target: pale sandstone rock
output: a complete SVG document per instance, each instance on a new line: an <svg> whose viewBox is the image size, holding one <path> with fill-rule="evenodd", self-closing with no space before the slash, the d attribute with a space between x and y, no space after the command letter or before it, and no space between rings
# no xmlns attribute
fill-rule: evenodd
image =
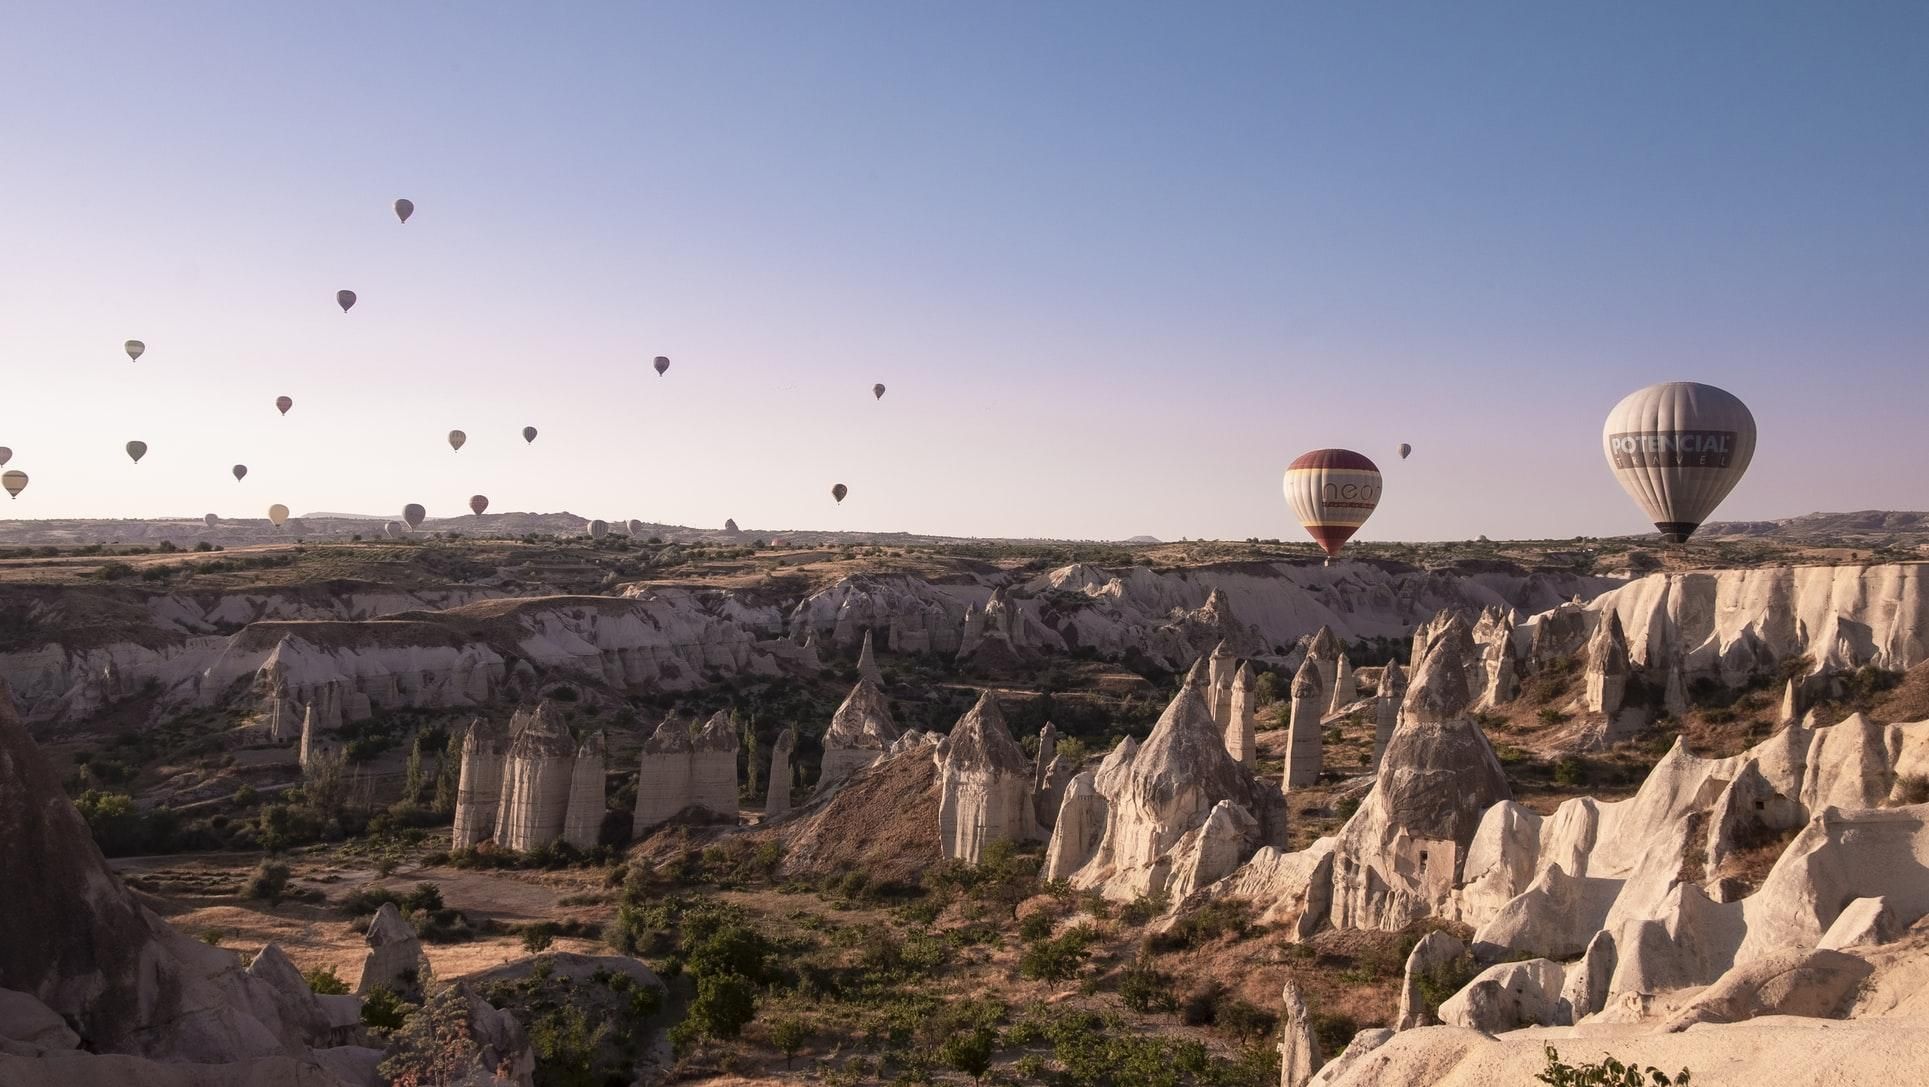
<svg viewBox="0 0 1929 1087"><path fill-rule="evenodd" d="M792 761L796 740L796 731L787 727L778 737L773 746L769 774L765 810L767 819L788 812L792 805L793 772Z"/></svg>
<svg viewBox="0 0 1929 1087"><path fill-rule="evenodd" d="M1831 950L1793 949L1772 954L1729 970L1662 1026L1664 1032L1679 1032L1699 1023L1732 1023L1767 1015L1787 1015L1829 1019L1838 1015L1862 981L1872 973L1871 965L1858 957Z"/></svg>
<svg viewBox="0 0 1929 1087"><path fill-rule="evenodd" d="M1323 738L1321 721L1326 703L1320 663L1310 654L1302 663L1292 683L1287 752L1283 777L1285 789L1302 788L1316 784L1323 769Z"/></svg>
<svg viewBox="0 0 1929 1087"><path fill-rule="evenodd" d="M1327 712L1335 714L1342 712L1358 698L1358 683L1349 659L1343 651L1340 652L1334 665L1334 678Z"/></svg>
<svg viewBox="0 0 1929 1087"><path fill-rule="evenodd" d="M1227 641L1221 640L1215 647L1207 660L1208 670L1207 684L1209 704L1213 718L1223 735L1231 726L1232 683L1239 664Z"/></svg>
<svg viewBox="0 0 1929 1087"><path fill-rule="evenodd" d="M689 793L688 804L715 819L734 822L738 816L739 794L737 760L740 744L739 730L733 717L726 711L717 711L693 737L690 753Z"/></svg>
<svg viewBox="0 0 1929 1087"><path fill-rule="evenodd" d="M1396 661L1392 661L1382 670L1375 701L1375 737L1371 766L1377 772L1382 762L1386 747L1396 727L1401 706L1407 687L1407 676Z"/></svg>
<svg viewBox="0 0 1929 1087"><path fill-rule="evenodd" d="M693 803L691 776L692 737L687 723L673 715L662 721L642 746L636 798L632 824L634 837L640 837L648 831L673 819Z"/></svg>
<svg viewBox="0 0 1929 1087"><path fill-rule="evenodd" d="M939 813L939 831L945 857L976 863L988 843L999 840L1022 842L1041 839L1032 800L1031 765L1011 737L995 699L987 691L953 728L940 763L941 795Z"/></svg>
<svg viewBox="0 0 1929 1087"><path fill-rule="evenodd" d="M899 736L899 730L892 718L881 687L873 681L861 678L839 707L823 739L823 755L817 789L820 794L855 771L876 762Z"/></svg>
<svg viewBox="0 0 1929 1087"><path fill-rule="evenodd" d="M858 670L860 678L869 680L874 683L882 684L883 679L875 658L873 647L872 632L866 628L858 660Z"/></svg>
<svg viewBox="0 0 1929 1087"><path fill-rule="evenodd" d="M1557 1021L1573 1023L1602 1010L1607 1004L1617 956L1613 937L1605 930L1594 935L1579 961L1568 967L1561 994Z"/></svg>
<svg viewBox="0 0 1929 1087"><path fill-rule="evenodd" d="M1900 939L1910 923L1899 916L1887 898L1880 897L1870 898L1857 898L1842 911L1817 944L1820 949L1835 950L1884 944Z"/></svg>
<svg viewBox="0 0 1929 1087"><path fill-rule="evenodd" d="M1436 1008L1430 1007L1420 989L1418 978L1470 958L1465 943L1445 932L1433 931L1422 937L1415 945L1405 962L1399 1007L1393 1029L1406 1030L1438 1022Z"/></svg>
<svg viewBox="0 0 1929 1087"><path fill-rule="evenodd" d="M503 763L503 781L496 821L496 842L501 848L521 852L549 846L562 837L569 810L576 746L556 711L546 703L539 705L528 722L512 739Z"/></svg>
<svg viewBox="0 0 1929 1087"><path fill-rule="evenodd" d="M1322 1087L1337 1082L1368 1055L1393 1038L1396 1032L1387 1028L1368 1028L1357 1032L1341 1054L1327 1062L1309 1082L1309 1087Z"/></svg>
<svg viewBox="0 0 1929 1087"><path fill-rule="evenodd" d="M59 1014L29 994L0 988L0 1039L24 1044L42 1050L70 1050L80 1047L80 1038Z"/></svg>
<svg viewBox="0 0 1929 1087"><path fill-rule="evenodd" d="M1322 1063L1319 1044L1314 1034L1310 1015L1297 985L1289 977L1284 984L1282 994L1282 1039L1278 1048L1281 1056L1281 1087L1306 1087Z"/></svg>
<svg viewBox="0 0 1929 1087"><path fill-rule="evenodd" d="M606 810L606 774L607 752L604 734L599 731L590 735L576 751L572 768L562 840L578 850L591 850L599 843Z"/></svg>
<svg viewBox="0 0 1929 1087"><path fill-rule="evenodd" d="M502 735L479 718L469 724L462 745L451 848L458 850L469 849L494 837L501 793L506 742Z"/></svg>
<svg viewBox="0 0 1929 1087"><path fill-rule="evenodd" d="M393 902L385 902L378 910L365 937L368 949L355 990L358 996L365 996L379 988L401 993L422 986L429 977L428 965L416 932L402 917Z"/></svg>
<svg viewBox="0 0 1929 1087"><path fill-rule="evenodd" d="M1255 729L1256 707L1255 676L1249 662L1242 662L1233 678L1229 706L1229 721L1224 730L1225 743L1229 754L1244 767L1251 769L1257 764Z"/></svg>
<svg viewBox="0 0 1929 1087"><path fill-rule="evenodd" d="M1228 800L1222 800L1213 806L1205 821L1182 836L1160 862L1163 871L1158 878L1162 891L1176 901L1224 878L1240 866L1251 854L1260 832L1257 821L1240 806Z"/></svg>
<svg viewBox="0 0 1929 1087"><path fill-rule="evenodd" d="M1618 616L1610 614L1599 626L1588 644L1584 675L1585 690L1583 704L1587 712L1612 717L1620 713L1631 668L1626 639Z"/></svg>
<svg viewBox="0 0 1929 1087"><path fill-rule="evenodd" d="M1438 1012L1443 1023L1493 1034L1529 1026L1555 1024L1565 973L1560 965L1546 958L1500 964L1483 971L1464 989L1443 1003Z"/></svg>
<svg viewBox="0 0 1929 1087"><path fill-rule="evenodd" d="M1075 775L1067 785L1053 829L1041 874L1047 880L1068 879L1092 859L1104 834L1107 818L1107 806L1104 797L1097 791L1094 772L1086 771ZM1128 736L1120 745L1137 744Z"/></svg>

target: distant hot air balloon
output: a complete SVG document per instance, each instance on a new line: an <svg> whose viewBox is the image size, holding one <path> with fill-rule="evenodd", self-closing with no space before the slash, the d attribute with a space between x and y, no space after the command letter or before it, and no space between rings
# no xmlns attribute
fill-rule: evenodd
<svg viewBox="0 0 1929 1087"><path fill-rule="evenodd" d="M846 485L842 483L836 483L832 489L832 493L835 500L840 504L844 499L848 493L848 489Z"/></svg>
<svg viewBox="0 0 1929 1087"><path fill-rule="evenodd" d="M1412 451L1412 446L1407 443L1401 443L1398 447L1398 453L1401 459L1407 459L1410 455Z"/></svg>
<svg viewBox="0 0 1929 1087"><path fill-rule="evenodd" d="M538 435L538 429L532 426L525 426L522 431L522 435L527 443L532 443Z"/></svg>
<svg viewBox="0 0 1929 1087"><path fill-rule="evenodd" d="M293 405L293 400L286 395L277 397L275 404L280 414L286 415Z"/></svg>
<svg viewBox="0 0 1929 1087"><path fill-rule="evenodd" d="M4 465L11 460L12 454L12 450L7 447L0 447L0 466Z"/></svg>
<svg viewBox="0 0 1929 1087"><path fill-rule="evenodd" d="M459 451L466 442L466 434L460 430L450 430L447 440L453 450Z"/></svg>
<svg viewBox="0 0 1929 1087"><path fill-rule="evenodd" d="M348 312L357 301L356 292L349 290L339 290L336 295L338 304L344 313Z"/></svg>
<svg viewBox="0 0 1929 1087"><path fill-rule="evenodd" d="M125 450L130 457L137 465L148 450L148 446L144 442L136 440L126 443Z"/></svg>
<svg viewBox="0 0 1929 1087"><path fill-rule="evenodd" d="M609 531L609 524L603 520L597 519L591 521L587 527L588 534L595 539L601 539L606 537Z"/></svg>
<svg viewBox="0 0 1929 1087"><path fill-rule="evenodd" d="M30 478L25 472L18 470L7 470L0 478L0 483L8 492L11 498L16 498L26 487Z"/></svg>
<svg viewBox="0 0 1929 1087"><path fill-rule="evenodd" d="M142 341L130 339L124 343L124 348L131 361L137 361L145 351L145 346Z"/></svg>
<svg viewBox="0 0 1929 1087"><path fill-rule="evenodd" d="M212 513L204 514L203 520L206 526L210 528L215 527L219 519L217 515Z"/></svg>
<svg viewBox="0 0 1929 1087"><path fill-rule="evenodd" d="M664 375L667 370L670 366L670 361L668 357L662 356L655 357L653 365L655 370L660 376Z"/></svg>
<svg viewBox="0 0 1929 1087"><path fill-rule="evenodd" d="M1344 545L1372 513L1382 494L1382 476L1373 462L1362 454L1346 449L1318 449L1301 455L1288 466L1283 485L1285 496L1304 527L1329 557L1337 556Z"/></svg>
<svg viewBox="0 0 1929 1087"><path fill-rule="evenodd" d="M1667 382L1646 387L1627 396L1609 413L1603 429L1604 452L1615 477L1656 526L1665 541L1684 543L1733 489L1747 469L1756 446L1756 424L1746 405L1732 394L1713 386L1691 382Z"/></svg>
<svg viewBox="0 0 1929 1087"><path fill-rule="evenodd" d="M289 511L287 506L278 503L270 506L268 510L268 518L274 526L279 527L285 524L289 517Z"/></svg>
<svg viewBox="0 0 1929 1087"><path fill-rule="evenodd" d="M400 221L405 224L413 213L415 207L411 199L401 198L395 201L393 206L395 213Z"/></svg>
<svg viewBox="0 0 1929 1087"><path fill-rule="evenodd" d="M384 523L384 534L391 539L399 539L409 531L408 527L400 522L391 520Z"/></svg>
<svg viewBox="0 0 1929 1087"><path fill-rule="evenodd" d="M469 505L473 513L479 516L484 513L488 506L489 500L486 496L478 494L470 498Z"/></svg>
<svg viewBox="0 0 1929 1087"><path fill-rule="evenodd" d="M415 503L409 503L404 506L402 513L403 520L411 530L419 528L426 516L426 510L422 505Z"/></svg>
<svg viewBox="0 0 1929 1087"><path fill-rule="evenodd" d="M886 391L886 387L881 383L873 385L874 399L881 399Z"/></svg>
<svg viewBox="0 0 1929 1087"><path fill-rule="evenodd" d="M645 527L644 523L637 519L630 519L627 523L627 531L629 536L633 538L642 538Z"/></svg>
<svg viewBox="0 0 1929 1087"><path fill-rule="evenodd" d="M249 470L245 464L234 464L231 470L234 478L237 482L242 480L248 473Z"/></svg>

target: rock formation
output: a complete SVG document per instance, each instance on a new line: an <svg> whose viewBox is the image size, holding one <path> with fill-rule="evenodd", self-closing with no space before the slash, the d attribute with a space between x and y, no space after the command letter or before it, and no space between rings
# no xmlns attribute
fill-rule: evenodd
<svg viewBox="0 0 1929 1087"><path fill-rule="evenodd" d="M1195 889L1225 877L1261 846L1284 846L1286 809L1279 791L1258 780L1228 754L1204 696L1209 674L1198 664L1142 745L1135 749L1122 743L1091 778L1091 793L1086 793L1078 776L1068 790L1047 858L1054 879L1069 871L1073 886L1098 889L1113 899L1168 894L1175 903ZM1095 847L1081 849L1094 820L1103 820L1103 831Z"/></svg>
<svg viewBox="0 0 1929 1087"><path fill-rule="evenodd" d="M378 910L364 939L368 949L355 989L356 995L365 996L379 988L399 993L418 991L428 979L428 968L417 933L401 916L393 902L384 902Z"/></svg>
<svg viewBox="0 0 1929 1087"><path fill-rule="evenodd" d="M1033 800L1032 766L1013 740L995 700L987 691L952 729L939 764L941 789L939 830L944 856L976 863L988 843L998 840L1021 842L1040 839Z"/></svg>
<svg viewBox="0 0 1929 1087"><path fill-rule="evenodd" d="M704 725L693 739L690 756L690 805L701 810L712 818L735 822L739 809L737 759L740 743L739 731L734 717L728 711L718 711Z"/></svg>
<svg viewBox="0 0 1929 1087"><path fill-rule="evenodd" d="M792 761L796 740L796 730L787 728L777 738L773 746L768 781L765 810L766 818L778 816L790 810L792 803L792 791L794 775Z"/></svg>
<svg viewBox="0 0 1929 1087"><path fill-rule="evenodd" d="M590 735L575 752L562 839L577 850L591 850L599 844L606 810L606 772L607 754L604 734L599 731Z"/></svg>
<svg viewBox="0 0 1929 1087"><path fill-rule="evenodd" d="M452 848L458 850L469 849L494 837L501 793L506 743L502 735L478 718L469 725L462 744L452 840Z"/></svg>
<svg viewBox="0 0 1929 1087"><path fill-rule="evenodd" d="M549 846L562 837L570 807L570 798L577 747L557 713L547 702L526 718L527 723L513 736L503 763L502 789L497 812L495 835L497 844L503 849L522 852Z"/></svg>
<svg viewBox="0 0 1929 1087"><path fill-rule="evenodd" d="M1436 978L1468 959L1468 949L1462 941L1445 932L1433 931L1422 937L1410 952L1405 964L1399 1006L1393 1030L1405 1030L1438 1022L1438 1009L1430 1005L1422 990L1421 981L1430 976Z"/></svg>
<svg viewBox="0 0 1929 1087"><path fill-rule="evenodd" d="M1327 709L1328 713L1340 713L1357 699L1357 680L1349 660L1345 653L1341 651L1334 665L1334 678L1330 702Z"/></svg>
<svg viewBox="0 0 1929 1087"><path fill-rule="evenodd" d="M1281 1061L1280 1087L1306 1087L1322 1062L1319 1044L1313 1030L1310 1014L1297 985L1289 978L1284 984L1282 995L1282 1040L1279 1046Z"/></svg>
<svg viewBox="0 0 1929 1087"><path fill-rule="evenodd" d="M1338 663L1343 651L1330 626L1322 625L1307 643L1305 659L1314 662L1320 683L1320 688L1330 701L1320 707L1322 714L1329 708L1331 695L1337 689Z"/></svg>
<svg viewBox="0 0 1929 1087"><path fill-rule="evenodd" d="M1255 731L1256 705L1256 687L1255 676L1249 662L1242 662L1232 680L1229 713L1230 719L1224 729L1224 740L1229 755L1249 770L1256 765L1257 753Z"/></svg>
<svg viewBox="0 0 1929 1087"><path fill-rule="evenodd" d="M864 634L858 661L858 672L861 679L867 679L874 683L883 684L882 676L875 658L871 631L867 629Z"/></svg>
<svg viewBox="0 0 1929 1087"><path fill-rule="evenodd" d="M642 746L632 832L636 837L674 818L692 803L691 764L692 739L688 724L673 714L662 721Z"/></svg>
<svg viewBox="0 0 1929 1087"><path fill-rule="evenodd" d="M1322 717L1327 704L1320 662L1309 653L1292 682L1287 751L1284 772L1284 786L1288 789L1307 787L1316 784L1323 769L1323 746Z"/></svg>
<svg viewBox="0 0 1929 1087"><path fill-rule="evenodd" d="M1371 764L1376 773L1382 763L1384 753L1396 727L1407 687L1407 678L1397 661L1390 661L1382 671L1375 700L1375 738Z"/></svg>
<svg viewBox="0 0 1929 1087"><path fill-rule="evenodd" d="M860 678L850 694L837 710L823 739L823 754L817 790L821 793L847 777L851 772L877 761L899 737L899 731L890 714L889 707L880 687L875 681Z"/></svg>
<svg viewBox="0 0 1929 1087"><path fill-rule="evenodd" d="M1107 792L1116 793L1121 786L1119 782L1138 749L1137 741L1128 736L1121 740L1095 771L1086 771L1073 776L1065 788L1048 847L1042 874L1046 880L1069 879L1093 858L1105 834L1109 809L1105 794L1100 791L1100 780L1104 781Z"/></svg>
<svg viewBox="0 0 1929 1087"><path fill-rule="evenodd" d="M1630 671L1630 661L1626 640L1618 616L1610 614L1600 625L1588 643L1584 677L1585 681L1584 708L1590 713L1613 717L1620 712Z"/></svg>
<svg viewBox="0 0 1929 1087"><path fill-rule="evenodd" d="M1205 692L1213 718L1223 735L1231 726L1231 711L1232 687L1239 662L1227 643L1223 640L1216 645L1207 661L1207 686Z"/></svg>

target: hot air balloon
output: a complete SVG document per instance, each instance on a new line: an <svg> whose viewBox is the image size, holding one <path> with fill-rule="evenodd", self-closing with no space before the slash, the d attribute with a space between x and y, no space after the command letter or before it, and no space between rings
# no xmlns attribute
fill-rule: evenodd
<svg viewBox="0 0 1929 1087"><path fill-rule="evenodd" d="M471 497L469 501L469 505L473 513L478 516L484 513L488 506L489 500L486 496L478 494Z"/></svg>
<svg viewBox="0 0 1929 1087"><path fill-rule="evenodd" d="M124 349L131 361L137 361L140 356L145 352L145 346L143 342L138 340L127 340L124 345Z"/></svg>
<svg viewBox="0 0 1929 1087"><path fill-rule="evenodd" d="M848 493L848 489L846 485L842 483L836 483L832 489L832 493L835 500L840 504Z"/></svg>
<svg viewBox="0 0 1929 1087"><path fill-rule="evenodd" d="M594 539L601 539L606 537L609 531L609 524L603 520L597 519L591 521L587 527L588 534Z"/></svg>
<svg viewBox="0 0 1929 1087"><path fill-rule="evenodd" d="M207 527L212 528L217 524L219 519L217 515L212 513L204 514L204 522Z"/></svg>
<svg viewBox="0 0 1929 1087"><path fill-rule="evenodd" d="M409 531L408 526L392 520L385 522L383 532L389 539L399 539Z"/></svg>
<svg viewBox="0 0 1929 1087"><path fill-rule="evenodd" d="M268 510L268 518L274 526L280 527L287 522L289 515L288 507L278 503L270 506Z"/></svg>
<svg viewBox="0 0 1929 1087"><path fill-rule="evenodd" d="M1285 496L1304 527L1329 557L1337 556L1344 545L1372 513L1382 494L1382 476L1374 463L1362 454L1346 449L1317 449L1301 455L1288 466L1283 485Z"/></svg>
<svg viewBox="0 0 1929 1087"><path fill-rule="evenodd" d="M532 443L538 435L538 429L532 426L525 426L522 431L522 435L527 443Z"/></svg>
<svg viewBox="0 0 1929 1087"><path fill-rule="evenodd" d="M882 383L873 385L874 399L880 399L885 394L886 388Z"/></svg>
<svg viewBox="0 0 1929 1087"><path fill-rule="evenodd" d="M240 464L235 464L231 470L234 478L237 482L242 480L248 473L248 469L246 465Z"/></svg>
<svg viewBox="0 0 1929 1087"><path fill-rule="evenodd" d="M453 450L459 451L466 442L466 434L460 430L450 430L447 440Z"/></svg>
<svg viewBox="0 0 1929 1087"><path fill-rule="evenodd" d="M12 454L12 450L7 447L0 447L0 466L4 466L7 462L11 460Z"/></svg>
<svg viewBox="0 0 1929 1087"><path fill-rule="evenodd" d="M127 442L125 448L130 458L137 464L146 453L148 448L145 442L136 440Z"/></svg>
<svg viewBox="0 0 1929 1087"><path fill-rule="evenodd" d="M0 482L12 498L16 498L27 486L29 479L27 474L19 470L7 470L0 478Z"/></svg>
<svg viewBox="0 0 1929 1087"><path fill-rule="evenodd" d="M627 527L628 535L633 538L642 538L645 527L644 523L636 519L630 519L627 523Z"/></svg>
<svg viewBox="0 0 1929 1087"><path fill-rule="evenodd" d="M1407 459L1410 455L1412 451L1412 446L1407 443L1401 443L1398 447L1398 453L1401 459Z"/></svg>
<svg viewBox="0 0 1929 1087"><path fill-rule="evenodd" d="M664 375L667 370L670 366L670 361L668 357L660 356L655 357L653 365L655 370L660 376Z"/></svg>
<svg viewBox="0 0 1929 1087"><path fill-rule="evenodd" d="M400 221L405 224L415 209L413 202L405 198L400 198L395 201L393 206L395 213Z"/></svg>
<svg viewBox="0 0 1929 1087"><path fill-rule="evenodd" d="M1713 386L1691 382L1667 382L1646 387L1627 396L1609 413L1603 428L1604 451L1614 476L1655 525L1666 542L1685 542L1738 483L1752 459L1758 433L1751 412L1736 396Z"/></svg>
<svg viewBox="0 0 1929 1087"><path fill-rule="evenodd" d="M277 397L275 404L280 414L285 416L294 404L291 398L285 395Z"/></svg>
<svg viewBox="0 0 1929 1087"><path fill-rule="evenodd" d="M357 301L355 292L348 290L339 290L336 297L338 304L344 313L348 312Z"/></svg>
<svg viewBox="0 0 1929 1087"><path fill-rule="evenodd" d="M426 516L426 510L422 505L415 503L409 503L404 506L402 513L403 520L411 530L419 528Z"/></svg>

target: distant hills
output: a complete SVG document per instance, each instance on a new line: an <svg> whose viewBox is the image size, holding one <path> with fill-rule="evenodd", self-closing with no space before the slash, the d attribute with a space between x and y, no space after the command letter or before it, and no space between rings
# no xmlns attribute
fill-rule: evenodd
<svg viewBox="0 0 1929 1087"><path fill-rule="evenodd" d="M1929 543L1929 512L1866 510L1841 513L1816 512L1795 517L1763 521L1710 522L1703 525L1696 535L1699 540L1719 537L1770 539L1775 541L1816 545L1838 544L1851 546L1911 545Z"/></svg>

